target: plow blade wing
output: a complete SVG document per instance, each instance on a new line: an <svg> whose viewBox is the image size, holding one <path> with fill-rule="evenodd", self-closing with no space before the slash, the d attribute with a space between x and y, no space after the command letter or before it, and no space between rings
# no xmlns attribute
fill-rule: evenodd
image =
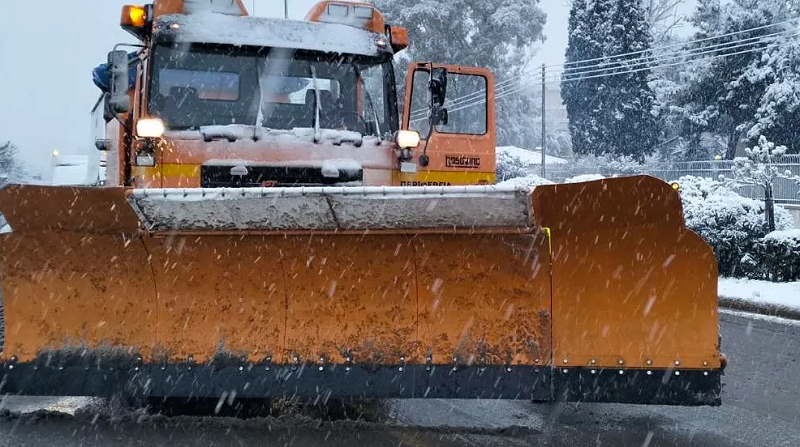
<svg viewBox="0 0 800 447"><path fill-rule="evenodd" d="M309 396L438 397L605 401L676 404L718 404L721 362L717 340L715 264L709 248L683 226L678 195L667 185L647 176L522 190L487 187L403 188L327 188L208 190L135 190L14 186L0 191L0 205L14 232L0 238L0 266L5 322L0 393L98 395L122 391L153 396L216 397L233 391L241 397Z"/></svg>

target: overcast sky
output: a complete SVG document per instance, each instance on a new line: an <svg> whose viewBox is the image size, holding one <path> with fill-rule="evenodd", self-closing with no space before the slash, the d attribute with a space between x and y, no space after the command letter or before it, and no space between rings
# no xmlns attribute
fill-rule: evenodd
<svg viewBox="0 0 800 447"><path fill-rule="evenodd" d="M49 176L51 153L56 150L63 154L82 153L92 148L89 113L100 93L91 80L91 70L106 59L107 52L118 42L134 43L135 39L119 28L120 8L131 0L79 0L65 3L52 0L1 1L3 5L4 24L0 29L0 96L0 141L11 140L19 147L21 157L31 172ZM538 52L531 66L562 63L567 37L568 0L542 0L541 6L548 15L546 27L547 42ZM258 16L284 16L283 2L279 0L244 0L245 5ZM289 0L289 18L302 19L317 0ZM46 8L55 8L47 13Z"/></svg>

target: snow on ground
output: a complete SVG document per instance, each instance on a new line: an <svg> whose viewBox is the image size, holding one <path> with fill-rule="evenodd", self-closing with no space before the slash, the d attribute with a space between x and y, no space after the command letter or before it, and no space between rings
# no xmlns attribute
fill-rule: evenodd
<svg viewBox="0 0 800 447"><path fill-rule="evenodd" d="M534 174L532 174L522 177L517 177L504 181L497 183L496 186L521 187L533 187L539 185L549 184L553 184L553 182Z"/></svg>
<svg viewBox="0 0 800 447"><path fill-rule="evenodd" d="M566 179L564 183L576 183L592 181L604 179L607 177L599 174L583 174L585 175L580 175Z"/></svg>
<svg viewBox="0 0 800 447"><path fill-rule="evenodd" d="M718 285L718 293L720 297L740 300L758 304L764 304L789 308L800 311L800 282L794 282L782 283L759 280L728 278L720 277Z"/></svg>
<svg viewBox="0 0 800 447"><path fill-rule="evenodd" d="M541 151L530 150L512 146L501 146L496 148L498 158L502 155L519 158L524 164L528 165L532 164L541 165ZM551 155L546 155L546 164L567 164L569 160Z"/></svg>

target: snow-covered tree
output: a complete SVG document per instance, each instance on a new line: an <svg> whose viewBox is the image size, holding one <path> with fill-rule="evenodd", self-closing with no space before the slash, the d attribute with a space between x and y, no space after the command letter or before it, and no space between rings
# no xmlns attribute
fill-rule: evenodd
<svg viewBox="0 0 800 447"><path fill-rule="evenodd" d="M657 46L671 43L671 32L675 29L683 25L686 17L678 14L678 7L684 3L684 0L643 0L642 5L645 11L647 20L650 26L653 37L653 45Z"/></svg>
<svg viewBox="0 0 800 447"><path fill-rule="evenodd" d="M765 49L761 59L752 63L744 73L744 77L765 84L765 89L759 100L758 107L746 134L747 138L752 140L764 134L773 140L785 142L796 153L800 153L800 134L796 127L796 123L800 122L800 42L796 37L792 37L787 40L775 41L775 46Z"/></svg>
<svg viewBox="0 0 800 447"><path fill-rule="evenodd" d="M502 81L527 76L526 69L531 46L538 41L543 40L542 32L546 17L539 7L539 0L497 0L493 1L477 0L374 0L375 5L386 15L388 22L408 27L410 45L404 55L396 56L395 63L398 75L398 92L404 91L406 65L409 60L434 62L461 65L486 67L492 70L498 81ZM525 89L498 99L497 112L498 143L504 145L529 146L536 136L534 132L539 114Z"/></svg>
<svg viewBox="0 0 800 447"><path fill-rule="evenodd" d="M743 197L724 182L700 177L684 176L676 179L680 185L680 193L686 226L703 238L713 249L719 265L719 274L727 276L757 275L759 255L759 242L769 231L765 222L765 204L761 201ZM794 227L794 222L790 214L783 208L777 206L774 211L776 227L780 230L787 230Z"/></svg>
<svg viewBox="0 0 800 447"><path fill-rule="evenodd" d="M786 143L790 153L800 151L800 136L789 123L797 120L800 106L800 82L796 72L800 66L800 53L794 25L785 22L798 16L798 1L764 0L699 0L697 10L691 20L698 30L692 39L707 39L690 46L694 53L680 71L679 79L671 86L673 90L666 95L660 95L661 110L680 131L680 135L696 143L701 133L712 132L726 139L726 159L733 159L740 142L745 138L753 144L760 135ZM709 45L717 46L709 50ZM702 57L695 56L702 52Z"/></svg>
<svg viewBox="0 0 800 447"><path fill-rule="evenodd" d="M790 172L783 172L775 165L786 152L786 146L777 146L772 142L768 141L765 136L760 136L757 146L745 149L746 157L738 157L734 159L733 178L726 181L733 186L755 186L761 188L764 192L765 202L765 221L769 231L775 230L774 182L779 178L796 179Z"/></svg>
<svg viewBox="0 0 800 447"><path fill-rule="evenodd" d="M0 186L8 182L15 181L19 181L25 176L25 171L22 165L17 158L17 147L9 141L4 143L0 143Z"/></svg>
<svg viewBox="0 0 800 447"><path fill-rule="evenodd" d="M655 97L648 83L650 71L635 63L635 59L648 54L651 47L650 29L640 0L574 0L569 19L569 39L566 55L567 68L562 79L562 96L568 113L574 153L581 153L630 155L642 160L658 144L659 130L653 111ZM601 76L595 71L597 67L587 68L602 63L609 69L608 76ZM631 57L614 58L613 56L633 52L645 52ZM591 64L579 62L592 58Z"/></svg>

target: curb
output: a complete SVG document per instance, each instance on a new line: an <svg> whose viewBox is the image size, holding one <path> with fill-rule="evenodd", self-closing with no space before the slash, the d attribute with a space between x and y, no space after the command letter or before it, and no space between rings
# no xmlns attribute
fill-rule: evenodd
<svg viewBox="0 0 800 447"><path fill-rule="evenodd" d="M795 320L800 320L800 308L764 303L760 303L734 298L719 296L718 301L720 308L725 308L733 310L743 311L763 315L772 316Z"/></svg>

